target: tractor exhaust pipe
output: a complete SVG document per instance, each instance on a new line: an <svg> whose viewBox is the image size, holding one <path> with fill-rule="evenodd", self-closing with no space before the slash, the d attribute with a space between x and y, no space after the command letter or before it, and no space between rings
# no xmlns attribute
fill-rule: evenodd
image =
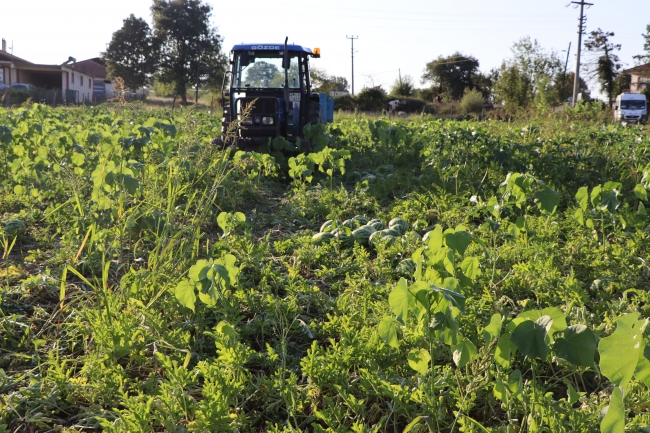
<svg viewBox="0 0 650 433"><path fill-rule="evenodd" d="M284 99L285 101L285 115L289 112L290 107L289 106L289 97L288 76L288 72L290 65L290 59L288 51L288 35L285 39L283 57L283 61L282 65L285 71Z"/></svg>

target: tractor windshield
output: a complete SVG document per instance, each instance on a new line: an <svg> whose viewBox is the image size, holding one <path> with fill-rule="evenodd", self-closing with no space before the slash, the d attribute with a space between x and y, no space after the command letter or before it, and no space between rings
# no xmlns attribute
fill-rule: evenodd
<svg viewBox="0 0 650 433"><path fill-rule="evenodd" d="M235 55L235 67L234 88L284 88L285 76L282 66L282 51L245 51L239 52ZM299 65L299 60L297 54L290 56L290 67L288 73L289 88L300 88Z"/></svg>

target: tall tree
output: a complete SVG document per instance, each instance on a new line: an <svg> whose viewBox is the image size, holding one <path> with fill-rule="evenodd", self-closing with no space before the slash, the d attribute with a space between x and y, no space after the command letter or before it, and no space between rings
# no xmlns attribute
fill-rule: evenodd
<svg viewBox="0 0 650 433"><path fill-rule="evenodd" d="M516 42L511 49L513 57L502 64L497 80L494 86L495 97L498 101L511 108L516 106L523 107L527 106L534 102L552 103L559 100L556 90L556 84L562 73L562 63L556 52L543 49L537 41L529 37L525 37Z"/></svg>
<svg viewBox="0 0 650 433"><path fill-rule="evenodd" d="M158 49L159 45L153 37L151 29L146 21L131 14L128 18L124 19L122 28L113 33L112 39L105 52L101 53L102 60L106 63L108 76L112 78L121 77L128 88L134 90L150 82L156 68L158 60Z"/></svg>
<svg viewBox="0 0 650 433"><path fill-rule="evenodd" d="M422 83L430 82L434 88L438 88L438 94L447 94L454 99L459 99L463 94L466 87L474 88L474 84L472 78L477 72L479 67L479 61L475 58L471 56L466 56L457 51L456 53L448 57L439 56L437 59L427 63L422 79Z"/></svg>
<svg viewBox="0 0 650 433"><path fill-rule="evenodd" d="M585 42L585 50L591 54L591 59L584 65L587 72L591 77L597 79L600 84L601 91L607 95L610 109L613 105L615 81L622 67L619 57L614 53L621 50L621 45L611 43L610 38L614 36L614 32L605 32L599 28L597 30L590 32L589 37Z"/></svg>
<svg viewBox="0 0 650 433"><path fill-rule="evenodd" d="M646 28L647 33L641 35L644 39L644 52L646 53L634 56L634 57L638 65L650 63L650 24L648 24Z"/></svg>
<svg viewBox="0 0 650 433"><path fill-rule="evenodd" d="M157 78L163 83L170 83L174 85L174 93L182 98L183 103L187 102L186 94L188 87L195 85L197 77L197 69L199 73L199 81L205 83L212 88L219 88L227 63L227 58L221 52L222 38L217 32L216 28L210 25L212 7L201 0L154 0L151 8L153 17L154 29L154 35L160 42L160 65Z"/></svg>

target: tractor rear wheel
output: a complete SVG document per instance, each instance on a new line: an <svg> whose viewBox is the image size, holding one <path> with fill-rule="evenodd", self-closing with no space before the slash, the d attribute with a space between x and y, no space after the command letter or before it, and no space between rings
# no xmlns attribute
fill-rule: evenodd
<svg viewBox="0 0 650 433"><path fill-rule="evenodd" d="M309 102L308 109L307 118L307 122L311 124L316 124L321 123L321 114L320 105L319 101L313 101L313 100Z"/></svg>

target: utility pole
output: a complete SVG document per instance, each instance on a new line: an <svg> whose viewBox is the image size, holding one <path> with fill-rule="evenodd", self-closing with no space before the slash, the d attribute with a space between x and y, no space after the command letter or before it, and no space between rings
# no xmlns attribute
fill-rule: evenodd
<svg viewBox="0 0 650 433"><path fill-rule="evenodd" d="M564 71L562 79L562 84L561 88L560 97L562 100L564 97L564 91L565 87L564 87L568 65L570 50L571 46L571 42L570 42L568 47Z"/></svg>
<svg viewBox="0 0 650 433"><path fill-rule="evenodd" d="M346 38L351 40L351 50L352 70L352 75L351 84L352 96L354 96L354 40L359 38L357 37L359 36L347 36L346 34Z"/></svg>
<svg viewBox="0 0 650 433"><path fill-rule="evenodd" d="M584 26L585 17L584 14L584 6L590 6L594 4L587 3L583 0L579 2L575 1L570 2L573 4L580 5L580 13L578 35L577 59L576 66L576 70L574 80L574 85L572 99L572 107L575 106L579 88L580 76L580 59L581 51L582 35L585 29Z"/></svg>

